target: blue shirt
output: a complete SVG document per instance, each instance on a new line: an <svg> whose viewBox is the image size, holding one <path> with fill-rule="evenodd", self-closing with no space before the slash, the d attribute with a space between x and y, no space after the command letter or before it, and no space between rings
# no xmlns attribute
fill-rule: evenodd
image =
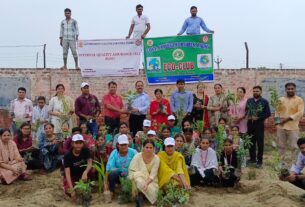
<svg viewBox="0 0 305 207"><path fill-rule="evenodd" d="M126 174L126 176L127 176L130 163L133 158L137 153L137 151L133 149L129 148L128 147L128 152L126 156L125 157L121 157L118 151L119 150L115 150L111 153L106 166L106 170L108 173L115 170L119 170L122 174Z"/></svg>
<svg viewBox="0 0 305 207"><path fill-rule="evenodd" d="M298 155L296 163L292 165L291 169L289 170L292 172L296 172L294 173L300 174L305 167L305 155L304 155L300 152Z"/></svg>
<svg viewBox="0 0 305 207"><path fill-rule="evenodd" d="M183 34L186 30L186 34L189 35L196 35L200 34L200 26L205 32L209 33L213 32L209 29L207 27L205 24L205 23L202 18L195 16L197 17L190 17L186 19L183 25L179 34Z"/></svg>
<svg viewBox="0 0 305 207"><path fill-rule="evenodd" d="M189 91L178 92L178 90L175 90L171 96L170 100L170 104L172 112L176 113L179 109L181 109L186 113L191 113L193 108L193 94Z"/></svg>
<svg viewBox="0 0 305 207"><path fill-rule="evenodd" d="M134 113L134 114L141 115L146 115L149 107L150 105L150 98L147 94L143 92L143 93L138 95L136 99L133 101L132 106L134 108L138 109L139 111L138 113Z"/></svg>

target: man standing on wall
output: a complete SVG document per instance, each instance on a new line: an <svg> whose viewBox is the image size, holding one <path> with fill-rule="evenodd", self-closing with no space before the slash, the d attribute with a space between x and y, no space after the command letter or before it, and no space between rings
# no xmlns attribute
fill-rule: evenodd
<svg viewBox="0 0 305 207"><path fill-rule="evenodd" d="M75 67L76 69L80 69L78 65L78 57L76 49L76 43L78 40L79 33L77 21L76 20L71 18L71 10L67 7L64 11L66 19L61 22L60 29L60 44L63 48L63 56L64 66L60 69L67 69L67 59L69 47L71 49L74 59L75 63Z"/></svg>
<svg viewBox="0 0 305 207"><path fill-rule="evenodd" d="M254 86L253 89L253 98L248 99L246 105L246 113L248 120L247 124L248 128L248 134L252 136L251 139L252 144L249 150L250 154L250 160L246 163L251 164L255 164L256 162L256 168L261 168L263 163L264 141L264 121L271 115L270 110L269 104L267 100L261 97L262 91L262 90L261 86ZM256 146L258 147L258 151L256 156Z"/></svg>
<svg viewBox="0 0 305 207"><path fill-rule="evenodd" d="M207 27L205 24L205 23L202 18L197 16L197 7L195 6L190 7L191 17L187 18L184 23L180 31L177 35L182 35L186 30L186 34L189 35L199 35L200 33L200 26L205 32L210 33L214 33L214 31L207 28Z"/></svg>
<svg viewBox="0 0 305 207"><path fill-rule="evenodd" d="M136 98L132 101L130 113L129 124L130 131L133 133L133 137L138 131L142 131L143 127L143 122L146 117L147 112L150 105L150 98L144 91L144 85L143 81L137 81L135 85L136 91Z"/></svg>
<svg viewBox="0 0 305 207"><path fill-rule="evenodd" d="M293 156L292 154L293 159L297 157L298 149L297 141L299 137L299 124L300 120L303 116L304 112L304 103L303 99L295 94L296 90L296 83L285 83L286 96L280 98L280 103L278 107L275 112L275 117L280 117L280 123L276 123L277 127L277 137L279 152L282 164L283 166L285 163L285 158L287 142L288 141L293 151Z"/></svg>
<svg viewBox="0 0 305 207"><path fill-rule="evenodd" d="M77 98L75 102L75 112L77 116L78 114L80 121L80 123L86 123L90 133L96 138L96 137L98 133L98 127L96 121L96 120L99 115L101 111L100 105L99 101L95 95L90 94L89 88L89 84L85 82L84 81L81 85L81 87L82 95Z"/></svg>
<svg viewBox="0 0 305 207"><path fill-rule="evenodd" d="M133 32L133 39L144 39L148 33L150 29L150 23L148 17L142 14L143 12L143 6L140 4L136 6L136 9L137 15L133 17L130 27L128 35L126 38L128 40Z"/></svg>
<svg viewBox="0 0 305 207"><path fill-rule="evenodd" d="M16 134L20 126L23 122L27 122L30 123L32 119L33 104L31 100L26 98L26 90L24 87L20 87L17 91L18 92L17 97L16 99L12 100L10 107L10 114L13 119L12 129L14 134Z"/></svg>
<svg viewBox="0 0 305 207"><path fill-rule="evenodd" d="M113 133L114 130L119 128L120 120L120 115L124 113L128 113L126 109L125 111L123 108L124 107L122 97L118 95L117 94L117 83L113 81L112 81L108 83L108 85L109 93L103 96L102 101L104 106L103 109L104 109L105 123L109 128L107 133Z"/></svg>

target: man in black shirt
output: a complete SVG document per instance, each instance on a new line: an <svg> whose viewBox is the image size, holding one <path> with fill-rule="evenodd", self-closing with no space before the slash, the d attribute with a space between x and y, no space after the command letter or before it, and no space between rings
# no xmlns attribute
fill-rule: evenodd
<svg viewBox="0 0 305 207"><path fill-rule="evenodd" d="M246 113L248 120L247 126L248 128L248 134L252 136L251 140L252 144L249 151L250 153L250 160L248 160L248 164L256 164L257 169L262 167L263 160L264 142L264 121L271 115L270 110L269 104L267 100L261 97L262 90L261 86L254 86L253 89L253 98L248 99L247 103L246 104ZM257 156L256 153L256 144L258 148Z"/></svg>
<svg viewBox="0 0 305 207"><path fill-rule="evenodd" d="M67 194L71 194L72 198L75 196L75 192L73 191L73 187L76 181L77 183L81 178L85 183L88 179L88 175L90 170L91 170L92 164L92 160L90 156L90 152L89 149L84 146L84 139L82 135L78 134L72 136L72 147L70 151L64 155L64 168L65 173L64 184L65 193ZM68 192L71 191L73 192Z"/></svg>

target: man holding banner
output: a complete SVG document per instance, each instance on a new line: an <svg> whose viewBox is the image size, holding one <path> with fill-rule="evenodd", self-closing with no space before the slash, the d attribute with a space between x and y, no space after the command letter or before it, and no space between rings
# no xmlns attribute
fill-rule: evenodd
<svg viewBox="0 0 305 207"><path fill-rule="evenodd" d="M136 9L137 15L133 17L129 31L129 33L126 39L129 39L132 33L133 33L133 39L144 39L149 31L150 29L150 23L148 17L142 14L143 10L143 6L140 4L136 6Z"/></svg>
<svg viewBox="0 0 305 207"><path fill-rule="evenodd" d="M184 23L180 31L177 35L182 35L186 30L186 34L189 35L199 35L200 33L200 26L205 32L210 33L214 33L214 31L207 28L207 27L205 24L205 23L202 18L197 16L197 7L195 6L190 7L191 17L187 18Z"/></svg>

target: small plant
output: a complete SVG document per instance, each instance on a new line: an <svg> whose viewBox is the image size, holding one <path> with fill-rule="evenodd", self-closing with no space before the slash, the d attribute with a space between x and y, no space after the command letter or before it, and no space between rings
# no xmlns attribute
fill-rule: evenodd
<svg viewBox="0 0 305 207"><path fill-rule="evenodd" d="M91 197L92 199L91 192L91 186L94 185L94 182L92 181L87 182L87 183L81 180L75 183L77 184L74 187L75 193L76 191L77 198L79 198L79 201L83 207L88 207L90 205Z"/></svg>
<svg viewBox="0 0 305 207"><path fill-rule="evenodd" d="M134 100L138 97L138 94L135 92L129 90L129 91L126 92L128 93L122 94L122 96L126 102L127 106L127 109L130 110L132 109L132 104Z"/></svg>
<svg viewBox="0 0 305 207"><path fill-rule="evenodd" d="M276 88L277 87L270 87L268 91L270 92L270 104L274 109L274 110L279 113L276 114L279 116L275 117L274 116L274 120L275 124L280 124L281 122L279 111L281 108L282 104L280 100L280 97Z"/></svg>
<svg viewBox="0 0 305 207"><path fill-rule="evenodd" d="M216 150L218 159L220 159L220 157L224 147L225 131L224 126L220 125L219 124L215 139L217 144L217 148Z"/></svg>
<svg viewBox="0 0 305 207"><path fill-rule="evenodd" d="M197 120L194 124L194 129L197 130L201 135L203 132L205 124L203 120Z"/></svg>
<svg viewBox="0 0 305 207"><path fill-rule="evenodd" d="M237 160L238 168L241 169L242 165L246 155L247 151L252 145L252 144L251 140L252 136L247 134L242 137L243 142L239 147L237 151Z"/></svg>
<svg viewBox="0 0 305 207"><path fill-rule="evenodd" d="M252 104L249 104L248 108L247 106L247 117L252 118L256 117L257 118L260 112L261 113L263 111L263 107L260 103L256 106Z"/></svg>
<svg viewBox="0 0 305 207"><path fill-rule="evenodd" d="M186 190L175 185L171 183L168 183L164 188L164 190L159 190L158 195L157 202L157 206L160 207L170 207L175 206L180 204L181 205L186 204L189 200L189 192Z"/></svg>
<svg viewBox="0 0 305 207"><path fill-rule="evenodd" d="M228 101L226 102L230 105L236 105L237 101L236 95L233 93L231 93L228 89L227 95L226 93L224 101Z"/></svg>
<svg viewBox="0 0 305 207"><path fill-rule="evenodd" d="M248 172L248 179L251 180L256 180L256 169L254 168L250 168Z"/></svg>
<svg viewBox="0 0 305 207"><path fill-rule="evenodd" d="M98 172L98 192L101 193L102 193L103 184L105 176L105 170L103 161L99 162L98 162L94 160L93 159L93 163L92 167Z"/></svg>
<svg viewBox="0 0 305 207"><path fill-rule="evenodd" d="M121 187L121 191L119 197L119 202L120 204L132 202L133 201L132 196L132 181L130 179L121 177L120 179Z"/></svg>

